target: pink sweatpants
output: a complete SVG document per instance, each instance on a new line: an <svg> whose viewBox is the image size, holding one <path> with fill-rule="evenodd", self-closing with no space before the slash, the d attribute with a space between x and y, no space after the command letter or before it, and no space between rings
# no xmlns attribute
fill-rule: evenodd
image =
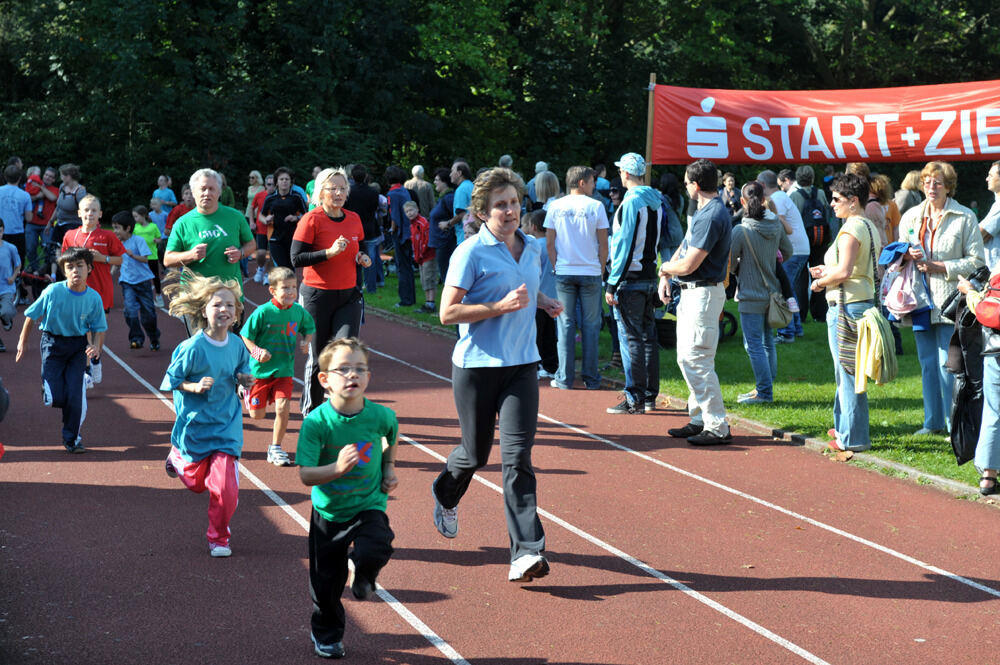
<svg viewBox="0 0 1000 665"><path fill-rule="evenodd" d="M229 523L237 507L239 482L237 458L222 452L217 452L197 462L190 463L184 460L177 449L172 447L168 458L186 487L196 493L201 493L208 490L210 495L208 511L209 524L206 535L210 543L228 546L230 535Z"/></svg>

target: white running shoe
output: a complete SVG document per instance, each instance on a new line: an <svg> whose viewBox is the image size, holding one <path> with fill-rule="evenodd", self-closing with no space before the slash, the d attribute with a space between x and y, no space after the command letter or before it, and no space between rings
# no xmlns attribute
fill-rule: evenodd
<svg viewBox="0 0 1000 665"><path fill-rule="evenodd" d="M91 375L93 379L94 384L101 384L103 377L103 368L102 363L98 362L97 363L91 362Z"/></svg>
<svg viewBox="0 0 1000 665"><path fill-rule="evenodd" d="M508 579L511 582L528 582L546 576L549 572L549 566L544 556L537 554L527 554L519 557L511 563Z"/></svg>
<svg viewBox="0 0 1000 665"><path fill-rule="evenodd" d="M293 466L293 463L285 451L279 446L273 446L273 445L268 448L266 461L277 466Z"/></svg>
<svg viewBox="0 0 1000 665"><path fill-rule="evenodd" d="M230 547L225 545L221 545L214 543L209 543L210 555L214 558L230 557L232 555L232 551Z"/></svg>
<svg viewBox="0 0 1000 665"><path fill-rule="evenodd" d="M264 272L262 268L258 268L253 276L253 280L258 283L262 283L264 275Z"/></svg>

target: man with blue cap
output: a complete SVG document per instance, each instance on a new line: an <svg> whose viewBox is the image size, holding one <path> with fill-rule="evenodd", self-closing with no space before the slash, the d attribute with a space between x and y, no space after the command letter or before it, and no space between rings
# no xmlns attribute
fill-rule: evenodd
<svg viewBox="0 0 1000 665"><path fill-rule="evenodd" d="M626 153L616 163L626 193L613 219L610 243L610 256L605 298L615 317L621 346L625 373L625 397L621 403L606 410L613 414L640 414L653 410L659 387L659 357L654 312L657 296L656 250L659 238L661 203L659 192L643 183L646 166L643 158L636 153Z"/></svg>

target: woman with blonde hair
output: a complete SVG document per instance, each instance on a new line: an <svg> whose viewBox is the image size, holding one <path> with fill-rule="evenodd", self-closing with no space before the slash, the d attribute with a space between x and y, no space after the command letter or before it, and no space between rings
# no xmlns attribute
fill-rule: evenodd
<svg viewBox="0 0 1000 665"><path fill-rule="evenodd" d="M910 208L903 216L899 228L901 240L909 243L910 249L907 256L926 277L933 306L928 325L914 328L918 358L921 368L924 411L924 424L915 434L943 433L949 430L954 377L945 367L954 322L941 315L941 305L957 288L959 277L966 277L985 264L983 243L975 213L953 199L957 186L957 174L948 162L934 161L928 163L920 173L925 199L922 204Z"/></svg>
<svg viewBox="0 0 1000 665"><path fill-rule="evenodd" d="M898 241L898 226L901 219L901 214L898 207L892 198L893 192L891 180L885 174L876 174L871 177L870 182L871 193L882 208L886 226L887 243Z"/></svg>
<svg viewBox="0 0 1000 665"><path fill-rule="evenodd" d="M247 192L247 205L245 215L252 229L255 224L253 208L253 202L257 193L264 190L264 180L260 171L256 170L252 170L249 174L249 184Z"/></svg>
<svg viewBox="0 0 1000 665"><path fill-rule="evenodd" d="M551 171L547 170L540 173L536 176L535 190L536 194L536 203L534 203L532 211L541 209L547 210L549 202L560 195L560 187L558 177Z"/></svg>
<svg viewBox="0 0 1000 665"><path fill-rule="evenodd" d="M909 209L919 204L923 198L922 191L921 179L919 170L912 170L907 173L900 186L900 189L895 192L894 199L901 215L906 213Z"/></svg>
<svg viewBox="0 0 1000 665"><path fill-rule="evenodd" d="M371 260L359 247L365 237L361 220L356 213L343 208L350 190L350 182L343 168L327 168L320 172L315 180L312 203L316 206L302 217L295 229L290 251L293 268L303 268L300 302L313 318L316 326L305 367L305 381L301 403L303 417L322 404L325 398L325 390L319 381L319 355L328 342L336 338L358 337L364 303L359 279L360 269L371 265Z"/></svg>

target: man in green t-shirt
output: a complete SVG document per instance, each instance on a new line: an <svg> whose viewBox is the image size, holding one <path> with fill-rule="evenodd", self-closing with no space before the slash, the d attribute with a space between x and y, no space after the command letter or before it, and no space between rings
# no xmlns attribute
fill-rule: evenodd
<svg viewBox="0 0 1000 665"><path fill-rule="evenodd" d="M171 232L163 261L165 267L186 267L204 276L215 276L225 280L235 280L241 283L240 259L253 253L256 247L253 237L242 213L232 208L219 204L222 176L212 169L201 169L191 176L190 185L196 208L178 219Z"/></svg>
<svg viewBox="0 0 1000 665"><path fill-rule="evenodd" d="M398 484L394 466L398 435L398 421L392 410L364 398L370 377L368 348L356 338L339 338L327 345L319 356L319 380L329 398L320 406L312 410L302 423L296 456L302 482L311 488L313 508L309 535L310 571L310 588L314 609L311 621L311 634L316 654L329 658L344 656L343 638L346 617L340 597L348 577L348 557L354 562L353 596L362 601L374 592L377 575L391 557L393 535L386 512L388 495Z"/></svg>

